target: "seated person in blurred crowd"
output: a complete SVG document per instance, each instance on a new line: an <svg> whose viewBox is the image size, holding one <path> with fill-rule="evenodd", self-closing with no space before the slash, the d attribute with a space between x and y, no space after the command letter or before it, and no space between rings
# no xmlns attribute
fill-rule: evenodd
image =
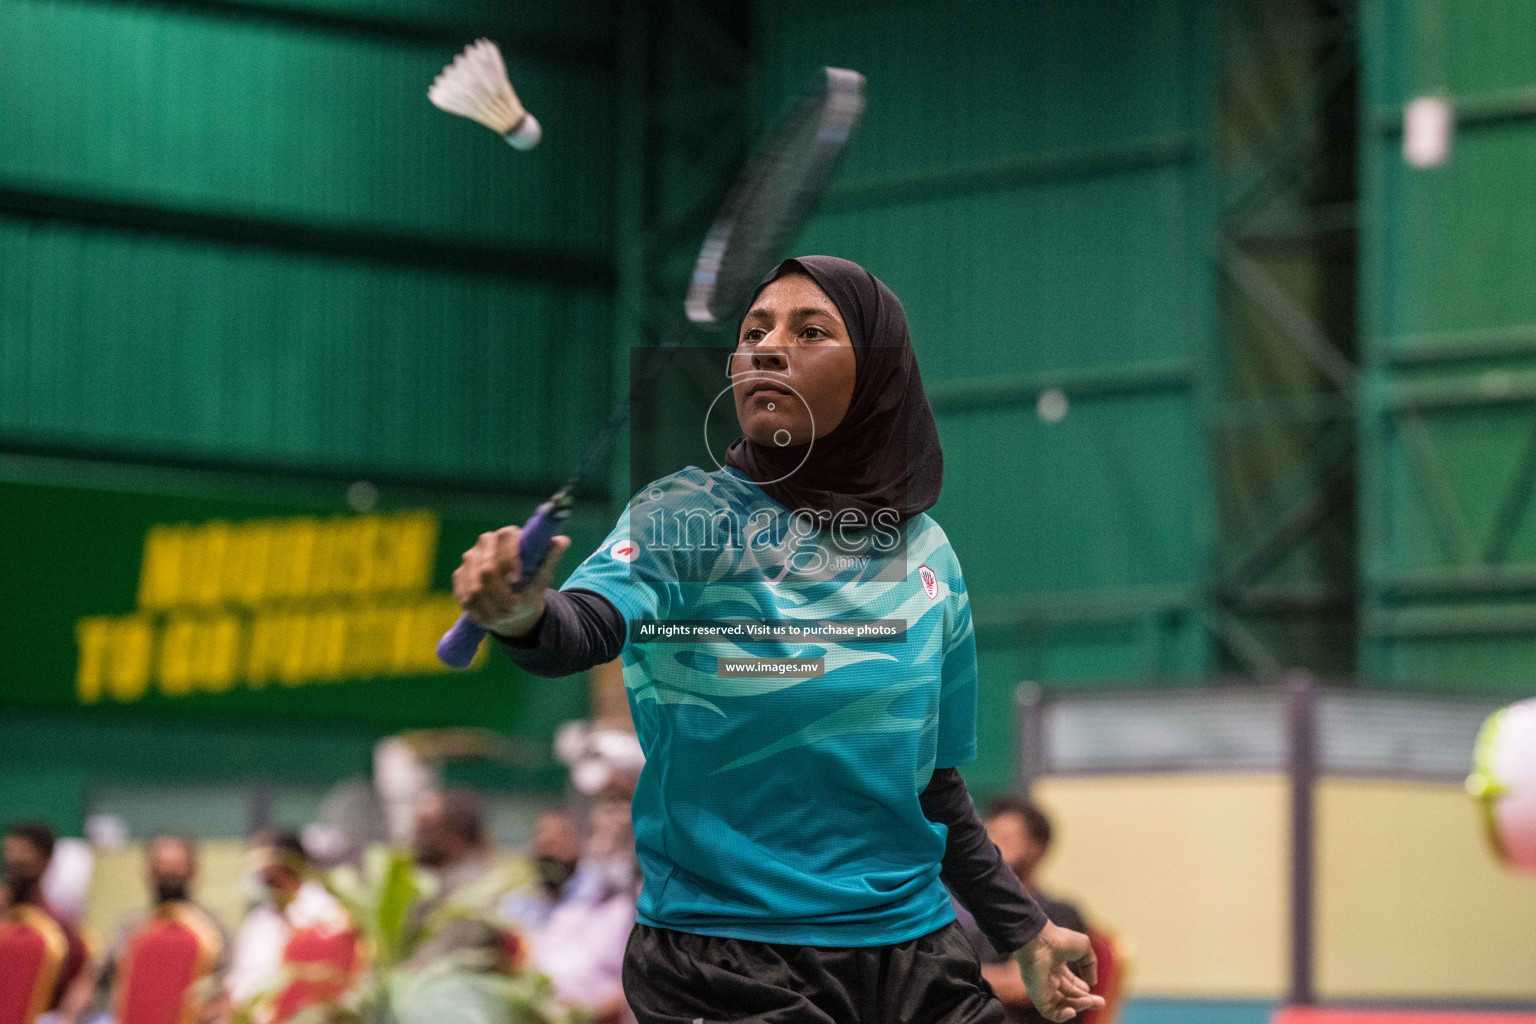
<svg viewBox="0 0 1536 1024"><path fill-rule="evenodd" d="M529 854L536 876L533 887L509 894L501 904L501 914L509 923L525 932L534 932L543 927L553 910L563 899L580 862L581 848L581 831L577 819L567 812L557 810L544 812L536 820Z"/></svg>
<svg viewBox="0 0 1536 1024"><path fill-rule="evenodd" d="M454 790L442 793L429 793L418 804L413 841L417 863L434 874L441 886L437 899L443 899L485 874L490 868L490 849L485 830L483 812L478 798L467 790Z"/></svg>
<svg viewBox="0 0 1536 1024"><path fill-rule="evenodd" d="M1005 861L1012 867L1026 891L1032 895L1054 924L1075 931L1086 933L1088 929L1082 916L1072 904L1051 899L1038 888L1036 875L1050 848L1052 830L1048 818L1032 801L1020 797L1001 797L988 804L985 820L986 831ZM956 901L955 908L959 922L982 964L983 975L1002 1002L1010 1024L1048 1024L1048 1019L1036 1011L1030 1002L1017 963L1008 954L997 951L984 936L967 910Z"/></svg>
<svg viewBox="0 0 1536 1024"><path fill-rule="evenodd" d="M532 941L532 964L550 977L557 997L567 1005L587 1011L597 1024L627 1024L634 1020L623 995L622 966L625 948L634 923L641 878L635 858L633 829L630 814L632 789L617 783L597 795L592 808L591 834L576 874L564 887L562 898Z"/></svg>
<svg viewBox="0 0 1536 1024"><path fill-rule="evenodd" d="M463 789L425 795L418 804L413 839L416 863L435 878L437 889L424 895L411 910L408 927L413 933L423 928L430 932L404 965L409 970L419 969L448 954L485 954L463 965L467 967L491 967L504 960L506 935L494 921L496 905L505 897L506 882L492 870L491 851L480 801L474 794Z"/></svg>
<svg viewBox="0 0 1536 1024"><path fill-rule="evenodd" d="M246 879L252 902L236 934L225 984L229 1000L237 1007L261 995L271 993L279 984L284 951L295 930L320 925L339 928L347 927L347 913L321 883L312 878L309 859L298 835L292 831L260 832L250 843Z"/></svg>
<svg viewBox="0 0 1536 1024"><path fill-rule="evenodd" d="M55 839L52 829L41 823L14 824L6 830L3 842L6 900L7 906L3 923L10 927L32 929L46 934L48 946L61 950L55 983L45 999L46 1009L56 1011L55 1019L63 1024L74 1024L88 1007L93 991L93 973L87 948L72 923L49 906L42 893L41 883L53 854Z"/></svg>
<svg viewBox="0 0 1536 1024"><path fill-rule="evenodd" d="M107 951L97 988L98 1005L109 1013L125 982L121 974L140 941L149 940L152 926L173 920L184 925L200 944L207 965L196 982L198 989L191 1000L199 1009L195 1019L218 1020L223 1007L222 991L231 948L226 933L213 915L191 900L197 872L197 848L192 838L178 835L157 835L146 846L146 878L151 905L121 922Z"/></svg>

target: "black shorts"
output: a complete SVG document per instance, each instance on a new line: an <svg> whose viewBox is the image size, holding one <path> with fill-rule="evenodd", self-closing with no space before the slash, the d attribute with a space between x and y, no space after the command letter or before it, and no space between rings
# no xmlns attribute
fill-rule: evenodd
<svg viewBox="0 0 1536 1024"><path fill-rule="evenodd" d="M642 1024L1003 1024L1004 1009L981 974L978 959L960 927L953 923L928 934L895 945L845 948L790 945L707 936L636 924L629 938L623 963L623 985L628 1004Z"/></svg>

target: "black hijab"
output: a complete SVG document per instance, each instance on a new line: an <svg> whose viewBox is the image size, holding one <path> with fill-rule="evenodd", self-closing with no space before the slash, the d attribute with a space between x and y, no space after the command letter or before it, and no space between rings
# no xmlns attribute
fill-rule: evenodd
<svg viewBox="0 0 1536 1024"><path fill-rule="evenodd" d="M760 484L773 499L792 509L808 508L833 514L856 509L870 521L878 509L894 509L901 521L927 510L937 501L942 483L942 456L934 418L924 393L904 311L893 291L860 265L837 257L815 255L783 260L754 291L753 300L769 284L787 274L800 273L810 277L835 304L848 329L856 360L855 385L846 416L834 430L809 445L778 447L762 445L742 436L727 451L725 461L755 481L777 481Z"/></svg>

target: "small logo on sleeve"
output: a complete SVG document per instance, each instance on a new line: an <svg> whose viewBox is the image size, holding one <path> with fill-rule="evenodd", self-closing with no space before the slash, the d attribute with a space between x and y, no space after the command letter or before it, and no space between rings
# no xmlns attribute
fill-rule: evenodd
<svg viewBox="0 0 1536 1024"><path fill-rule="evenodd" d="M610 556L616 560L625 563L631 563L636 559L638 552L637 547L632 540L622 540L614 543L609 549Z"/></svg>
<svg viewBox="0 0 1536 1024"><path fill-rule="evenodd" d="M937 599L939 589L936 575L927 565L920 565L918 571L925 593L931 599Z"/></svg>

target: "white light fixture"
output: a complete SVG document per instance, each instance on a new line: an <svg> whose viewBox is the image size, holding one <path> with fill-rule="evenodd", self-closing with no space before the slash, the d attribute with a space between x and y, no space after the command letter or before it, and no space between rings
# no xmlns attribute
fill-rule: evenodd
<svg viewBox="0 0 1536 1024"><path fill-rule="evenodd" d="M1405 106L1403 121L1403 158L1408 165L1417 168L1431 168L1443 165L1449 156L1454 130L1454 112L1449 99L1438 95L1425 95L1414 98Z"/></svg>

